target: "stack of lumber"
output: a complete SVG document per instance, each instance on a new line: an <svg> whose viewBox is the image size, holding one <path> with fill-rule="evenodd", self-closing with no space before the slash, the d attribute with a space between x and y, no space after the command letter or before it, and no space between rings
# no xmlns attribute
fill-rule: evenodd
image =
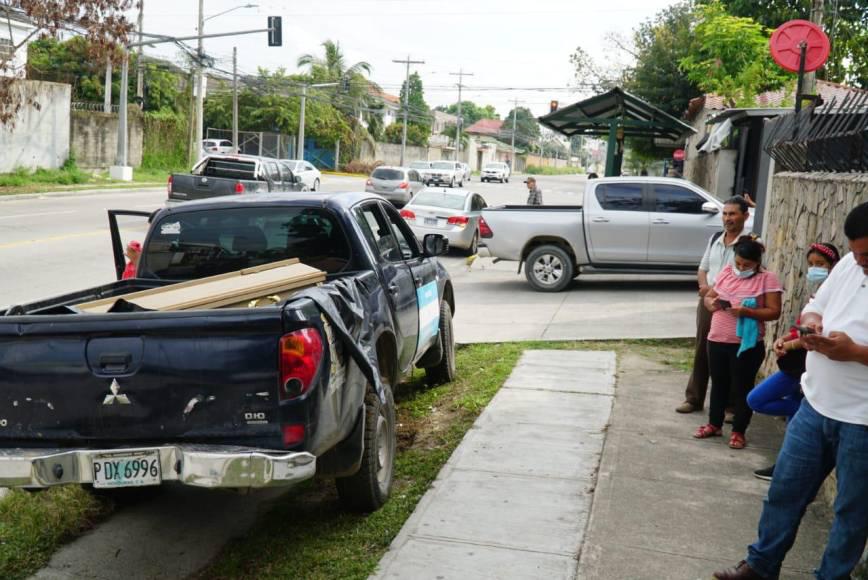
<svg viewBox="0 0 868 580"><path fill-rule="evenodd" d="M325 281L325 272L301 263L296 259L291 259L219 275L137 292L110 298L78 304L76 308L85 313L106 313L120 299L149 310L170 311L235 307L253 307L270 305L285 300L294 293Z"/></svg>

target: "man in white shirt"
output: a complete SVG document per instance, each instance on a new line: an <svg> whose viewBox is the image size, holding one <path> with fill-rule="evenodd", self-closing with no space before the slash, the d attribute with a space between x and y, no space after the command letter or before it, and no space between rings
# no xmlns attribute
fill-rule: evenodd
<svg viewBox="0 0 868 580"><path fill-rule="evenodd" d="M709 374L707 348L707 336L710 330L712 313L705 307L703 300L705 296L712 287L719 272L734 260L734 245L739 238L750 233L745 227L749 214L749 204L741 196L735 196L724 203L722 215L724 230L711 236L700 264L697 275L699 290L699 299L696 316L697 331L693 367L685 392L685 401L675 409L680 413L690 413L703 410L709 383Z"/></svg>
<svg viewBox="0 0 868 580"><path fill-rule="evenodd" d="M837 495L834 507L835 517L821 565L815 572L818 580L848 579L862 555L868 538L868 206L867 202L856 207L847 217L844 228L851 252L837 264L814 298L804 309L801 316L802 325L812 330L802 334L802 340L809 352L802 384L805 397L798 412L788 427L759 523L759 538L749 547L747 559L734 568L714 573L718 580L752 580L777 578L784 558L793 544L802 516L833 468L837 474Z"/></svg>

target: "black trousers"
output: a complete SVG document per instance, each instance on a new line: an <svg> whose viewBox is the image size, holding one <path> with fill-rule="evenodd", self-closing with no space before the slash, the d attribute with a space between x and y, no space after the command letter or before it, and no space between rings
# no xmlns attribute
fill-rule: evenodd
<svg viewBox="0 0 868 580"><path fill-rule="evenodd" d="M734 401L735 410L732 431L744 433L749 425L753 412L747 404L747 396L755 384L756 377L765 356L765 347L762 342L737 356L740 345L708 341L709 369L712 383L710 401L709 423L720 429L724 424L725 410L729 401Z"/></svg>

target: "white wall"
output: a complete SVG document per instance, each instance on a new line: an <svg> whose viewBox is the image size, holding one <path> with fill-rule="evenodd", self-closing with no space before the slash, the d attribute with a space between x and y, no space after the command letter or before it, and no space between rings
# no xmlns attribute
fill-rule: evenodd
<svg viewBox="0 0 868 580"><path fill-rule="evenodd" d="M26 72L25 67L27 60L27 55L29 42L36 39L39 36L34 35L27 43L17 50L12 60L9 64L11 69L1 72L0 75L7 76L15 76L20 78L24 78ZM12 42L13 46L25 40L34 28L14 20L11 20ZM9 39L9 23L3 17L3 23L0 27L0 39Z"/></svg>
<svg viewBox="0 0 868 580"><path fill-rule="evenodd" d="M33 169L40 167L45 168L58 168L68 159L70 151L70 112L71 86L67 84L54 83L39 81L21 81L14 84L12 89L18 91L20 97L26 99L31 96L40 106L39 111L32 105L23 104L14 120L14 127L0 127L0 173L9 172L18 167Z"/></svg>

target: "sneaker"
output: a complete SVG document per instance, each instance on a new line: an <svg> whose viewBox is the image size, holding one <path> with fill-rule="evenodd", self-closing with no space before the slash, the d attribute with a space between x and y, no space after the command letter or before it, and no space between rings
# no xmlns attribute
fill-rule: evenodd
<svg viewBox="0 0 868 580"><path fill-rule="evenodd" d="M701 408L698 408L694 405L688 401L685 401L675 409L677 413L687 414L695 412L701 410Z"/></svg>
<svg viewBox="0 0 868 580"><path fill-rule="evenodd" d="M755 470L753 473L756 478L767 481L771 481L773 474L775 465L768 466L770 467Z"/></svg>

